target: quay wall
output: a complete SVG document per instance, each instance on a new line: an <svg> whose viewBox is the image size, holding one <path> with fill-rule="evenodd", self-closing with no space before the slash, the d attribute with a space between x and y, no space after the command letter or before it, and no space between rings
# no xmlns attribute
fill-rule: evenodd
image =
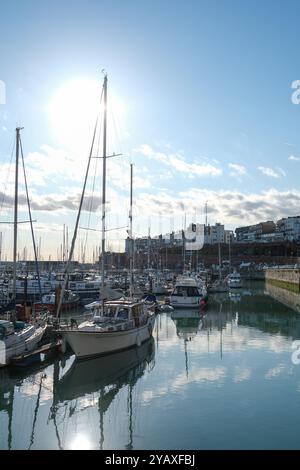
<svg viewBox="0 0 300 470"><path fill-rule="evenodd" d="M265 277L266 281L275 286L282 287L290 290L294 292L300 292L300 269L286 268L269 268L265 270Z"/></svg>
<svg viewBox="0 0 300 470"><path fill-rule="evenodd" d="M286 306L292 309L298 313L300 313L300 297L299 292L292 291L288 289L282 288L278 286L273 285L272 283L268 282L266 285L266 290L265 292L273 298Z"/></svg>

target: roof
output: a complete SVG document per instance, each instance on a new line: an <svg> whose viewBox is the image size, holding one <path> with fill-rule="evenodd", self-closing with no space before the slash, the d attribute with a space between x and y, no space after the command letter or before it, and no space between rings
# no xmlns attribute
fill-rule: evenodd
<svg viewBox="0 0 300 470"><path fill-rule="evenodd" d="M10 321L6 320L0 320L0 326L7 327L12 325L12 323Z"/></svg>
<svg viewBox="0 0 300 470"><path fill-rule="evenodd" d="M176 280L176 286L197 286L196 280L194 278L186 277L181 277Z"/></svg>
<svg viewBox="0 0 300 470"><path fill-rule="evenodd" d="M139 301L134 301L130 299L124 300L115 300L107 301L105 302L105 306L117 306L132 307L136 305L140 305L142 303Z"/></svg>

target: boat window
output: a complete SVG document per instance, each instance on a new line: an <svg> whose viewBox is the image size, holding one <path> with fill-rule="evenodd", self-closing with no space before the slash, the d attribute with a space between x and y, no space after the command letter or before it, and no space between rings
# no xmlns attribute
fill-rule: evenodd
<svg viewBox="0 0 300 470"><path fill-rule="evenodd" d="M107 308L106 312L105 310L105 315L106 317L110 317L110 318L115 316L116 310L113 308Z"/></svg>
<svg viewBox="0 0 300 470"><path fill-rule="evenodd" d="M14 333L14 328L13 324L9 322L5 322L4 324L0 324L0 338L2 339L6 336L10 335Z"/></svg>
<svg viewBox="0 0 300 470"><path fill-rule="evenodd" d="M137 317L140 316L140 309L138 305L136 305L132 307L132 315L133 317Z"/></svg>
<svg viewBox="0 0 300 470"><path fill-rule="evenodd" d="M198 291L197 287L188 287L187 290L187 296L190 297L197 296L199 295L199 291Z"/></svg>
<svg viewBox="0 0 300 470"><path fill-rule="evenodd" d="M70 283L69 285L70 289L75 289L76 287L76 283Z"/></svg>
<svg viewBox="0 0 300 470"><path fill-rule="evenodd" d="M121 308L118 312L117 317L120 318L124 319L128 319L128 309L126 308Z"/></svg>
<svg viewBox="0 0 300 470"><path fill-rule="evenodd" d="M175 295L180 296L184 296L188 295L186 293L186 289L180 286L179 286L175 288Z"/></svg>

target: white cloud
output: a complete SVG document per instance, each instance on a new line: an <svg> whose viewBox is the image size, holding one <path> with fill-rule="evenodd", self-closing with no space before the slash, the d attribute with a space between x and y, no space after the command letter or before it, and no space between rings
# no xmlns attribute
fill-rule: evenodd
<svg viewBox="0 0 300 470"><path fill-rule="evenodd" d="M185 160L182 155L178 153L174 154L169 154L161 152L157 152L154 150L148 144L144 144L137 148L133 150L137 153L140 153L150 158L155 159L170 167L179 172L195 176L218 176L222 174L222 169L219 168L205 161L196 162L190 163ZM205 157L201 160L207 160Z"/></svg>
<svg viewBox="0 0 300 470"><path fill-rule="evenodd" d="M300 161L300 157L298 157L294 155L290 155L288 158L288 160L295 161Z"/></svg>
<svg viewBox="0 0 300 470"><path fill-rule="evenodd" d="M280 168L278 168L274 169L269 167L259 166L258 169L259 170L264 174L271 177L275 178L279 178L282 176L286 176L286 173Z"/></svg>
<svg viewBox="0 0 300 470"><path fill-rule="evenodd" d="M280 375L285 369L285 368L284 364L279 364L279 365L273 368L269 369L265 375L265 378L270 379L271 379Z"/></svg>
<svg viewBox="0 0 300 470"><path fill-rule="evenodd" d="M53 181L53 175L57 178L60 177L67 180L83 181L83 177L87 163L87 157L80 159L71 157L67 152L61 149L57 149L45 144L42 144L39 151L28 153L25 159L25 162L29 177L35 171L43 175L44 181L51 178ZM34 178L32 178L32 184L36 183L35 182Z"/></svg>
<svg viewBox="0 0 300 470"><path fill-rule="evenodd" d="M284 146L285 145L292 147L296 147L294 146L296 145L288 142L284 142Z"/></svg>
<svg viewBox="0 0 300 470"><path fill-rule="evenodd" d="M188 173L193 175L202 176L217 176L222 174L222 170L208 163L204 163L200 164L196 163L188 163L183 159L173 156L169 157L169 164L179 172Z"/></svg>
<svg viewBox="0 0 300 470"><path fill-rule="evenodd" d="M234 382L237 383L247 380L249 380L252 374L252 370L249 368L242 369L242 368L238 366L235 368L236 372L233 379Z"/></svg>
<svg viewBox="0 0 300 470"><path fill-rule="evenodd" d="M210 223L214 223L218 221L240 226L250 223L256 223L263 220L276 220L283 216L296 215L299 213L300 198L300 191L296 190L284 191L280 191L273 189L259 193L251 193L245 194L241 192L221 190L207 190L196 188L192 188L187 191L178 192L175 196L168 191L162 191L154 193L141 193L138 198L137 203L141 213L150 215L167 214L168 217L175 216L181 216L185 213L192 215L195 211L199 214L203 214L205 201L209 201L208 208L208 215Z"/></svg>
<svg viewBox="0 0 300 470"><path fill-rule="evenodd" d="M228 166L232 171L230 174L233 176L240 176L246 174L247 171L245 166L239 164L229 163Z"/></svg>

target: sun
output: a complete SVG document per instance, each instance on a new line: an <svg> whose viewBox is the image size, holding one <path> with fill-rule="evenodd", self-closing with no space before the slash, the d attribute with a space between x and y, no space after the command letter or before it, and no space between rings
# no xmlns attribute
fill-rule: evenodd
<svg viewBox="0 0 300 470"><path fill-rule="evenodd" d="M94 127L97 117L101 111L101 107L100 103L102 88L102 81L89 78L78 78L67 81L55 90L49 104L48 108L51 126L59 143L77 155L82 156L86 154L90 146ZM109 88L108 99L108 128L110 123L110 113L113 113L113 119L118 121L122 120L125 108L124 105Z"/></svg>
<svg viewBox="0 0 300 470"><path fill-rule="evenodd" d="M91 450L91 443L88 438L85 434L80 433L76 435L76 436L72 441L69 446L70 450Z"/></svg>

